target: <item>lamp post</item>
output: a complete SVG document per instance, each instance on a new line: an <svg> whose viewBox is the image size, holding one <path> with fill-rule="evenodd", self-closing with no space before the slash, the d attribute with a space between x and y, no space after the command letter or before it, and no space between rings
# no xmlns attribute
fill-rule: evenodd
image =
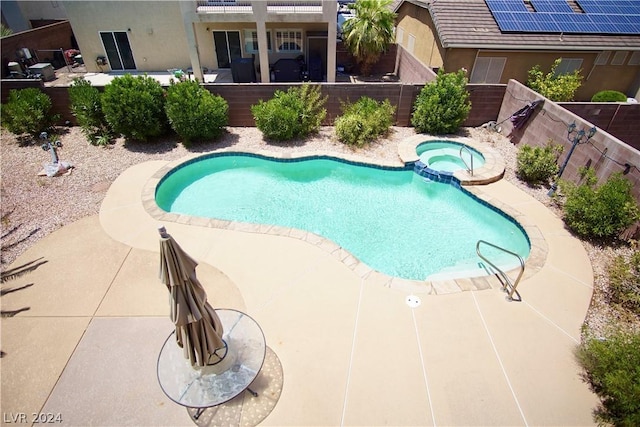
<svg viewBox="0 0 640 427"><path fill-rule="evenodd" d="M586 134L583 128L576 132L576 125L575 122L569 125L567 129L567 139L573 143L560 169L556 179L552 185L547 195L552 197L557 189L557 184L563 173L576 147L580 144L587 143L595 134L597 130L594 126Z"/></svg>
<svg viewBox="0 0 640 427"><path fill-rule="evenodd" d="M45 151L49 151L51 156L51 165L57 165L59 161L56 149L62 147L62 143L59 141L55 141L51 142L48 138L47 132L41 132L40 138L45 141L40 147Z"/></svg>

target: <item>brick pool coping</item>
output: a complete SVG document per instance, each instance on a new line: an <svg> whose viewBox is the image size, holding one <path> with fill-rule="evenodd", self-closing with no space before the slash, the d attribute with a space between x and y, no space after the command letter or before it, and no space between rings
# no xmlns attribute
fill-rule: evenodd
<svg viewBox="0 0 640 427"><path fill-rule="evenodd" d="M494 281L489 280L492 276L453 278L453 274L435 274L441 277L433 280L410 280L387 275L372 268L355 257L348 251L329 239L308 231L276 225L255 224L170 213L160 209L155 200L156 187L167 173L184 163L191 162L198 158L224 153L233 153L255 155L281 160L289 160L319 157L330 157L349 162L383 168L401 168L418 160L416 148L419 144L431 140L449 140L465 144L481 152L485 159L484 165L476 170L472 176L465 171L456 171L454 175L464 189L483 202L501 211L515 220L527 234L531 245L530 253L525 263L525 272L522 279L529 278L542 268L548 256L548 246L541 231L527 216L487 194L482 187L503 178L505 167L504 161L496 151L469 138L461 137L450 138L442 137L433 138L422 135L415 135L400 142L398 152L401 164L345 154L317 151L285 153L266 150L246 151L239 151L228 148L213 151L203 154L191 155L168 163L155 172L144 185L142 192L142 203L146 212L155 219L162 222L171 222L195 226L288 237L302 240L316 246L334 257L363 279L375 274L383 278L384 287L407 289L417 288L428 294L446 294L464 291L489 289L496 286ZM508 274L513 277L515 270L511 270Z"/></svg>

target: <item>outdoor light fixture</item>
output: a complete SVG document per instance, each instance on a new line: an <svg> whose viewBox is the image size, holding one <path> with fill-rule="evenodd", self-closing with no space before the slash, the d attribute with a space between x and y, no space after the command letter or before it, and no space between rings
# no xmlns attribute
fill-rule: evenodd
<svg viewBox="0 0 640 427"><path fill-rule="evenodd" d="M556 179L552 185L547 195L552 197L557 189L557 184L563 173L577 145L587 143L595 134L597 130L596 127L591 127L587 134L583 129L576 131L577 126L575 122L574 122L567 126L567 138L572 144L571 148L560 169Z"/></svg>

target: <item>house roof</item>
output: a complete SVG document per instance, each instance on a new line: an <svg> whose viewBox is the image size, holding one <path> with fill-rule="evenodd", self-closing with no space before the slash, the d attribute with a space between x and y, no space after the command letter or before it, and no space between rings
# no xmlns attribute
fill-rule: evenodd
<svg viewBox="0 0 640 427"><path fill-rule="evenodd" d="M600 49L613 50L640 50L640 35L571 34L527 33L502 33L484 0L403 0L396 5L395 12L399 9L403 3L411 3L428 10L433 20L439 38L444 48L475 48L498 49L540 50L596 50Z"/></svg>

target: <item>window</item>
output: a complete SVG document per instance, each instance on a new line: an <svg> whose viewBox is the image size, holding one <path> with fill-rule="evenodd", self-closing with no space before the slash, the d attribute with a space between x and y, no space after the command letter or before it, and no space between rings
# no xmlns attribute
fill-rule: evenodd
<svg viewBox="0 0 640 427"><path fill-rule="evenodd" d="M258 53L259 50L258 45L258 37L257 30L245 29L244 34L245 52L250 53ZM268 30L266 34L267 34L267 43L268 51L272 51L271 36L271 31Z"/></svg>
<svg viewBox="0 0 640 427"><path fill-rule="evenodd" d="M506 61L506 57L477 57L474 65L469 83L500 83L501 78Z"/></svg>
<svg viewBox="0 0 640 427"><path fill-rule="evenodd" d="M404 36L404 30L401 28L397 28L396 31L396 43L400 45L402 45Z"/></svg>
<svg viewBox="0 0 640 427"><path fill-rule="evenodd" d="M608 63L611 53L611 51L602 51L598 56L595 61L595 65L605 65Z"/></svg>
<svg viewBox="0 0 640 427"><path fill-rule="evenodd" d="M293 30L287 30L283 29L281 30L276 30L276 47L278 52L302 52L302 30L297 29Z"/></svg>
<svg viewBox="0 0 640 427"><path fill-rule="evenodd" d="M555 75L567 74L571 74L576 70L580 69L581 65L582 65L583 59L579 58L561 58L561 61L556 69Z"/></svg>
<svg viewBox="0 0 640 427"><path fill-rule="evenodd" d="M613 65L623 65L627 56L628 52L626 51L620 51L616 52L611 63Z"/></svg>
<svg viewBox="0 0 640 427"><path fill-rule="evenodd" d="M409 33L408 38L407 51L412 54L413 54L415 46L415 41L416 39L414 35L410 34Z"/></svg>
<svg viewBox="0 0 640 427"><path fill-rule="evenodd" d="M133 70L137 68L134 60L133 55L128 38L127 32L121 31L123 32L100 32L100 36L107 56L109 65L112 70Z"/></svg>
<svg viewBox="0 0 640 427"><path fill-rule="evenodd" d="M636 65L640 65L640 51L635 51L631 56L631 57L628 62L628 65L634 66Z"/></svg>

